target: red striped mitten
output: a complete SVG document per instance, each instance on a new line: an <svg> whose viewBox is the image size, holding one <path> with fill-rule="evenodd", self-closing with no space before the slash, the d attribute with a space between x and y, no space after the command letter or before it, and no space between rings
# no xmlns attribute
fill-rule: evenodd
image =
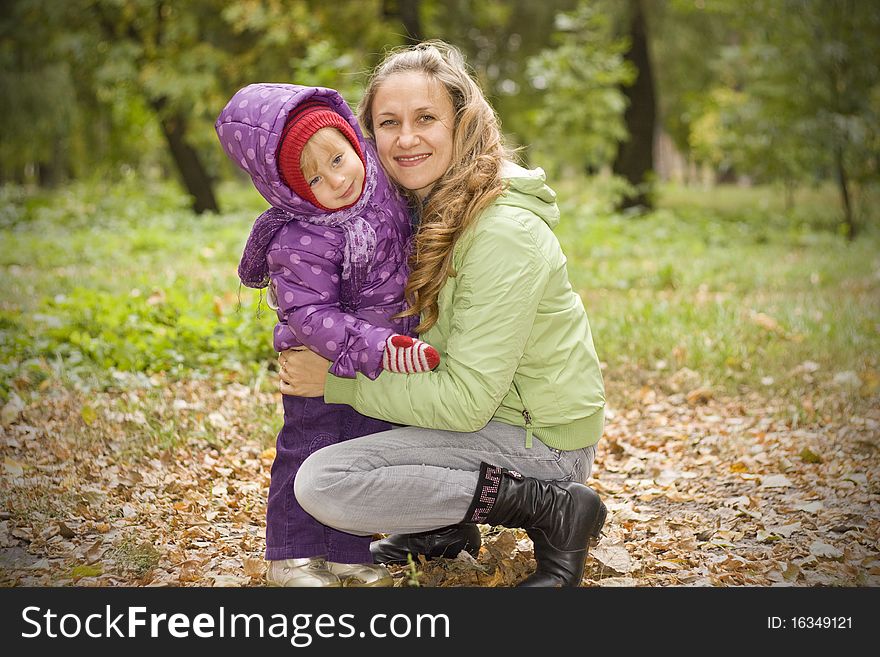
<svg viewBox="0 0 880 657"><path fill-rule="evenodd" d="M387 370L399 373L418 373L430 371L439 364L440 356L436 349L425 342L404 335L393 334L386 341L383 359L383 367Z"/></svg>

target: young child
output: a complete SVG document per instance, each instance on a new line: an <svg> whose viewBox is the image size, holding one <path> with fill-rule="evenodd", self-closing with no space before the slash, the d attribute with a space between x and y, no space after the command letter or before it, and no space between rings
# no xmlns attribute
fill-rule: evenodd
<svg viewBox="0 0 880 657"><path fill-rule="evenodd" d="M406 206L379 166L374 145L364 139L353 112L335 90L285 84L252 84L238 91L217 118L215 128L227 155L251 177L257 189L272 207L256 219L237 270L243 285L256 288L269 287L270 304L277 312L273 346L279 351L303 345L331 361L334 375L353 378L357 371L374 380L384 368L399 373L427 372L437 366L440 357L434 348L409 336L416 322L393 317L406 308L403 291L408 276L407 255L411 226ZM284 396L284 426L278 434L268 496L266 538L267 582L280 586L391 586L392 580L385 567L373 564L369 549L370 537L351 535L321 524L301 509L292 490L296 472L307 456L324 446L392 428L388 423L362 416L346 405L325 404L322 398Z"/></svg>

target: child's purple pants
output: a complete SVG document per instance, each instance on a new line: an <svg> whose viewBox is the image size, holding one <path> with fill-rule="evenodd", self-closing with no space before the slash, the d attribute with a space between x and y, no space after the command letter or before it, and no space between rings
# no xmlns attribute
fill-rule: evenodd
<svg viewBox="0 0 880 657"><path fill-rule="evenodd" d="M266 539L266 560L278 560L326 555L328 561L342 563L373 563L369 548L371 536L358 536L337 530L320 523L302 509L294 494L294 478L303 461L314 452L329 445L394 428L389 423L360 415L348 405L324 403L323 398L306 398L283 395L284 424L277 438L275 459L272 466L267 508Z"/></svg>

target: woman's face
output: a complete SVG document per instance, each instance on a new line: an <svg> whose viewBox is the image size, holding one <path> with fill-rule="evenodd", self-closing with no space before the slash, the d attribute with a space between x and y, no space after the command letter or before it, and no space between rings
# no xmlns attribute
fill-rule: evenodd
<svg viewBox="0 0 880 657"><path fill-rule="evenodd" d="M378 154L384 169L397 183L424 199L451 164L453 152L454 109L450 97L441 83L420 72L402 72L391 75L379 87L372 103L372 119Z"/></svg>

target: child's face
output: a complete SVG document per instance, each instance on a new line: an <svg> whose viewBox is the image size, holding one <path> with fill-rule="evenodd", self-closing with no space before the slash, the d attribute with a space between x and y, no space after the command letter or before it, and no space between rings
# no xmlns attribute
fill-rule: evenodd
<svg viewBox="0 0 880 657"><path fill-rule="evenodd" d="M325 208L333 210L351 205L358 199L362 191L365 173L364 165L349 141L335 128L323 128L315 133L306 144L303 151L304 158L303 175L316 199Z"/></svg>

